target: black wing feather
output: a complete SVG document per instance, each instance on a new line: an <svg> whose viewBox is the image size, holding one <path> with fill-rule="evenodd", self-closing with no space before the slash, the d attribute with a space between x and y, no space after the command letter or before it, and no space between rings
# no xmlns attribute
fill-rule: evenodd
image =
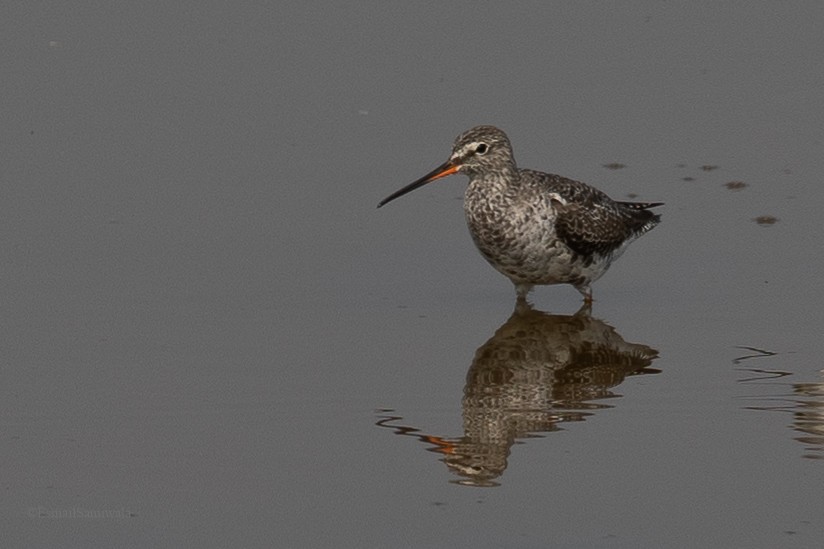
<svg viewBox="0 0 824 549"><path fill-rule="evenodd" d="M616 250L626 241L647 232L660 222L660 216L648 210L664 203L622 202L615 202L604 193L586 184L555 175L540 174L548 192L557 193L565 203L555 203L558 214L555 227L558 237L574 252L587 256L596 255L606 255Z"/></svg>

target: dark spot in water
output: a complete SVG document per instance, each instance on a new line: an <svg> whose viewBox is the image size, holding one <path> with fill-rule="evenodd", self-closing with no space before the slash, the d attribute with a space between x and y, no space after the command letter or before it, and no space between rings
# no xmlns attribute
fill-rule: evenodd
<svg viewBox="0 0 824 549"><path fill-rule="evenodd" d="M748 186L745 182L741 181L731 181L724 184L724 185L728 190L737 191L742 189Z"/></svg>
<svg viewBox="0 0 824 549"><path fill-rule="evenodd" d="M762 215L752 219L758 224L764 226L771 225L775 224L779 219L775 217L770 215Z"/></svg>
<svg viewBox="0 0 824 549"><path fill-rule="evenodd" d="M611 170L616 170L621 169L626 167L626 165L622 163L617 162L613 162L611 163L603 164L603 168L604 167Z"/></svg>
<svg viewBox="0 0 824 549"><path fill-rule="evenodd" d="M701 170L706 171L711 171L715 170L719 168L717 165L702 165L700 168Z"/></svg>
<svg viewBox="0 0 824 549"><path fill-rule="evenodd" d="M680 163L675 165L676 168L685 168L686 166L686 164Z"/></svg>
<svg viewBox="0 0 824 549"><path fill-rule="evenodd" d="M683 182L684 181L690 182L696 180L692 177L687 176L687 177L682 178Z"/></svg>

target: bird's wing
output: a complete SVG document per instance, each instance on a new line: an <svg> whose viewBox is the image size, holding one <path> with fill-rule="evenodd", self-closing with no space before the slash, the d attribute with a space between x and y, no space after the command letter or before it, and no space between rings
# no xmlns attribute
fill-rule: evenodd
<svg viewBox="0 0 824 549"><path fill-rule="evenodd" d="M558 237L572 250L583 255L605 255L614 251L633 235L634 231L625 218L618 210L601 204L569 203L558 205L556 209L558 213L555 226Z"/></svg>
<svg viewBox="0 0 824 549"><path fill-rule="evenodd" d="M558 176L546 174L544 180L548 191L559 198L553 202L557 216L555 226L557 236L572 250L583 255L606 255L617 249L626 241L635 236L639 236L653 227L660 218L646 209L661 204L653 203L633 203L615 202L604 193L586 184Z"/></svg>

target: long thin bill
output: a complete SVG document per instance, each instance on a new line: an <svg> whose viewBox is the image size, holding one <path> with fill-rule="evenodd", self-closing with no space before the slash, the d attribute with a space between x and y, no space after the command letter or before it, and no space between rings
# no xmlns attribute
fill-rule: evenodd
<svg viewBox="0 0 824 549"><path fill-rule="evenodd" d="M384 199L378 205L379 208L399 197L404 195L428 183L455 173L459 170L460 165L455 164L449 160L419 179L395 192Z"/></svg>

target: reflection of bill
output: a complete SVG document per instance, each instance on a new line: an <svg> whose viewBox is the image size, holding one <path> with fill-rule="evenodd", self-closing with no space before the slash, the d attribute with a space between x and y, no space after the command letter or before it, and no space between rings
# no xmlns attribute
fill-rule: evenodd
<svg viewBox="0 0 824 549"><path fill-rule="evenodd" d="M505 471L511 447L517 440L560 429L559 423L583 420L597 410L611 407L595 401L616 396L610 389L620 384L626 376L659 372L648 367L659 354L649 346L625 342L612 327L590 316L587 308L574 315L552 315L521 304L512 315L476 353L468 373L462 402L464 435L457 438L446 438L421 434L418 429L396 424L400 417L384 415L377 425L394 429L396 434L411 435L433 446L431 450L440 453L450 470L462 477L457 483L478 486L496 486L494 480Z"/></svg>

